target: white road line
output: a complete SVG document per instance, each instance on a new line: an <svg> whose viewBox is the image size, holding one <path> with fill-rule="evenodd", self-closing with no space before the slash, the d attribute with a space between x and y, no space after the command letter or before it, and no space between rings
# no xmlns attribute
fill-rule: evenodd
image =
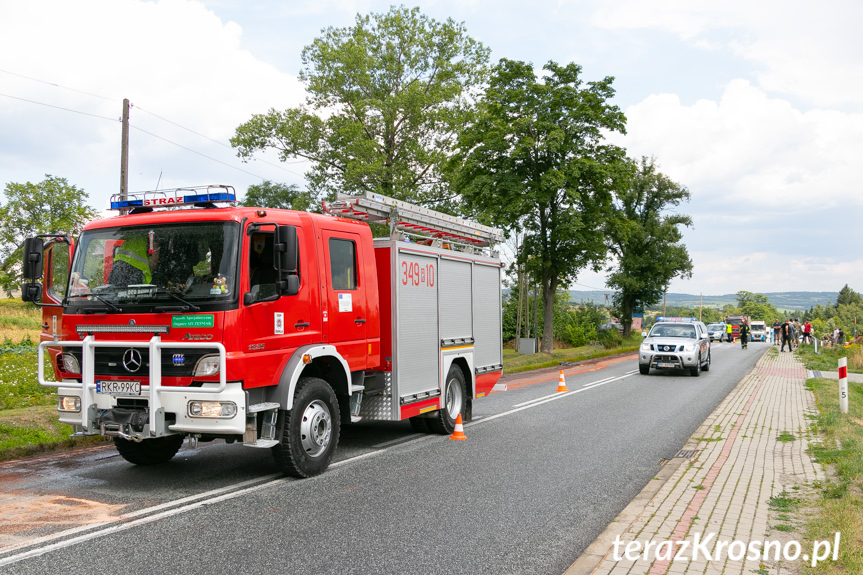
<svg viewBox="0 0 863 575"><path fill-rule="evenodd" d="M174 516L209 505L233 499L248 494L294 481L295 480L276 473L267 476L212 490L118 516L116 521L83 526L67 530L26 542L0 552L0 556L16 549L23 549L87 531L91 531L38 548L0 558L0 566L4 566L88 541ZM508 411L469 422L465 427L477 425L614 382L619 381L638 372L633 371L617 377L608 378L587 384L578 390L557 393L528 402ZM331 468L346 466L385 453L385 448L377 450L330 464ZM415 439L428 439L427 435Z"/></svg>
<svg viewBox="0 0 863 575"><path fill-rule="evenodd" d="M632 371L620 376L597 381L586 385L579 389L566 392L555 392L554 394L538 398L534 400L513 406L512 410L495 415L487 417L480 422L473 422L469 425L477 423L483 423L495 419L520 411L527 409L579 393L593 389L634 375L638 371Z"/></svg>

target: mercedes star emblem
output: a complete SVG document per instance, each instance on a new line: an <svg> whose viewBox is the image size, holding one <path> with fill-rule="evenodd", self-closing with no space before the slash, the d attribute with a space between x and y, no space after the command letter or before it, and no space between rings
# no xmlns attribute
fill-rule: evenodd
<svg viewBox="0 0 863 575"><path fill-rule="evenodd" d="M122 365L128 372L133 373L137 372L140 368L142 364L142 355L136 348L129 348L124 353L122 359Z"/></svg>

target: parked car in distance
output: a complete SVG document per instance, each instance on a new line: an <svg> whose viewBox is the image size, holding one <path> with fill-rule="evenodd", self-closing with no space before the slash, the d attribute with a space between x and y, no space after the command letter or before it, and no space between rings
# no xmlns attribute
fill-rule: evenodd
<svg viewBox="0 0 863 575"><path fill-rule="evenodd" d="M711 341L718 341L720 342L726 339L726 323L712 323L707 325L707 330Z"/></svg>
<svg viewBox="0 0 863 575"><path fill-rule="evenodd" d="M767 329L765 321L752 320L750 327L750 341L760 341L762 342L767 341Z"/></svg>
<svg viewBox="0 0 863 575"><path fill-rule="evenodd" d="M659 317L648 333L644 331L645 338L639 349L639 370L642 375L649 374L651 368L659 370L676 369L688 369L691 375L697 377L702 371L709 371L711 362L710 338L705 324L696 318L671 318Z"/></svg>
<svg viewBox="0 0 863 575"><path fill-rule="evenodd" d="M622 333L623 327L621 323L615 322L605 322L599 326L598 331L607 331L616 330Z"/></svg>

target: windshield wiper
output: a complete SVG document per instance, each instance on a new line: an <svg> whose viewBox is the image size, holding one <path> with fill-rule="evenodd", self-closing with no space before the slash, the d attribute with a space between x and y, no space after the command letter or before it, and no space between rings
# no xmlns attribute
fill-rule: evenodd
<svg viewBox="0 0 863 575"><path fill-rule="evenodd" d="M190 309L193 311L200 311L200 307L163 288L159 288L157 293L162 293L166 294L187 306L186 309ZM165 307L165 311L174 311L177 306L158 306L154 309L161 310ZM184 310L178 310L181 311L186 311Z"/></svg>
<svg viewBox="0 0 863 575"><path fill-rule="evenodd" d="M107 305L113 311L116 313L122 313L122 309L115 305L105 298L101 296L94 293L91 293L86 295L88 295ZM84 313L88 313L92 310L88 309ZM102 311L100 310L94 310L97 311Z"/></svg>

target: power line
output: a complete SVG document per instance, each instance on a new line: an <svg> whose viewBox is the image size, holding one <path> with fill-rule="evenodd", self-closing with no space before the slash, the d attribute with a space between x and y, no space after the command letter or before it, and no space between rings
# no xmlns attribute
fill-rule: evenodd
<svg viewBox="0 0 863 575"><path fill-rule="evenodd" d="M50 86L86 95L107 101L116 102L114 99L39 79L6 70L0 69L0 72ZM261 179L262 181L267 179L260 176L218 160L207 155L137 127L131 126L138 130L176 146L216 162ZM117 121L117 119L98 115L27 99L0 93L1 96L65 111L112 121ZM229 149L233 148L223 142L219 141L144 109L136 105L135 108L153 116L158 119ZM257 161L291 174L302 177L303 175L284 167L256 157Z"/></svg>
<svg viewBox="0 0 863 575"><path fill-rule="evenodd" d="M1 96L25 102L35 104L78 114L116 122L118 118L113 118L90 113L54 105L14 96L6 94L0 93Z"/></svg>

